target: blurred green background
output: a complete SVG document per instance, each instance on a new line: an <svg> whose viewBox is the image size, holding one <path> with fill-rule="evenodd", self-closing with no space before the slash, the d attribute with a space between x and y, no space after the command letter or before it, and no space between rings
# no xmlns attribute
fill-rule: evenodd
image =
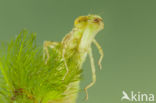
<svg viewBox="0 0 156 103"><path fill-rule="evenodd" d="M89 100L84 102L85 93L82 91L79 96L77 103L121 103L122 91L124 90L128 92L132 91L146 93L152 93L156 95L156 5L156 0L0 0L0 41L7 41L14 37L24 28L26 28L31 32L37 32L37 40L41 46L44 40L60 41L72 28L74 19L80 15L97 14L104 18L105 25L105 29L96 36L97 42L98 40L104 50L105 56L103 62L103 69L101 72L96 64L97 72L97 82L93 87L89 89ZM81 88L84 88L91 80L91 71L89 62L88 58L83 67L84 71L83 75L83 79L81 82ZM95 60L97 61L99 56L98 52L95 46L93 46Z"/></svg>

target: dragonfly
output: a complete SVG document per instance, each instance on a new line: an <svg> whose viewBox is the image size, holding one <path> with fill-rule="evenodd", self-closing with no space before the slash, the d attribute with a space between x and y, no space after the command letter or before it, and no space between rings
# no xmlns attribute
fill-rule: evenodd
<svg viewBox="0 0 156 103"><path fill-rule="evenodd" d="M44 40L43 47L43 51L44 49L43 56L46 65L48 62L50 57L50 53L49 50L51 49L55 49L56 46L61 45L60 47L61 55L66 71L62 80L65 80L67 75L71 75L69 73L68 59L72 56L67 56L71 54L70 52L75 51L72 55L73 56L77 54L79 55L79 58L75 58L75 60L77 60L81 68L83 63L84 63L87 56L88 55L90 59L92 74L92 82L89 84L84 88L86 95L86 100L88 100L88 89L94 85L96 81L96 73L94 59L91 45L94 44L97 48L99 52L100 56L98 63L100 70L102 69L102 65L101 63L104 56L104 53L101 46L100 45L96 40L95 37L98 33L100 31L104 29L104 24L103 20L100 16L91 14L91 15L84 16L80 16L74 20L74 28L67 34L65 36L62 40L61 42L45 41Z"/></svg>

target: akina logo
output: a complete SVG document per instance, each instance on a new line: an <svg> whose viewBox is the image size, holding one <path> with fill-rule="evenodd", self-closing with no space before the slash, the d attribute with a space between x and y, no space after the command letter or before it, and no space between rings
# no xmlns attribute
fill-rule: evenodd
<svg viewBox="0 0 156 103"><path fill-rule="evenodd" d="M149 94L140 92L136 92L132 91L128 94L127 92L123 91L122 92L123 97L122 95L121 100L121 101L125 101L128 100L126 101L137 102L151 102L155 101L155 97L154 94L150 93Z"/></svg>

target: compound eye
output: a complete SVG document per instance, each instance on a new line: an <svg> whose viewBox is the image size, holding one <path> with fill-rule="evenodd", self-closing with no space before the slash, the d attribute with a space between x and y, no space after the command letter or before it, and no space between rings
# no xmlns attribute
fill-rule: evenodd
<svg viewBox="0 0 156 103"><path fill-rule="evenodd" d="M86 17L81 17L78 22L86 22L88 19L88 17L84 16Z"/></svg>
<svg viewBox="0 0 156 103"><path fill-rule="evenodd" d="M76 19L74 25L75 23L75 26L80 24L83 23L87 22L88 21L88 17L86 16L81 16Z"/></svg>
<svg viewBox="0 0 156 103"><path fill-rule="evenodd" d="M99 18L95 18L94 21L94 22L98 23L99 22L103 20Z"/></svg>

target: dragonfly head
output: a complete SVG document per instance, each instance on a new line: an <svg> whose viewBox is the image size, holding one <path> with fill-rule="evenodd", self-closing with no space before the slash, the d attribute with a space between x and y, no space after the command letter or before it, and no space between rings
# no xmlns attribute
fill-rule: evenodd
<svg viewBox="0 0 156 103"><path fill-rule="evenodd" d="M89 15L87 16L81 16L76 19L74 23L74 26L77 28L84 29L89 26L94 29L98 30L98 31L103 29L104 28L104 24L103 20L100 16L96 15Z"/></svg>

